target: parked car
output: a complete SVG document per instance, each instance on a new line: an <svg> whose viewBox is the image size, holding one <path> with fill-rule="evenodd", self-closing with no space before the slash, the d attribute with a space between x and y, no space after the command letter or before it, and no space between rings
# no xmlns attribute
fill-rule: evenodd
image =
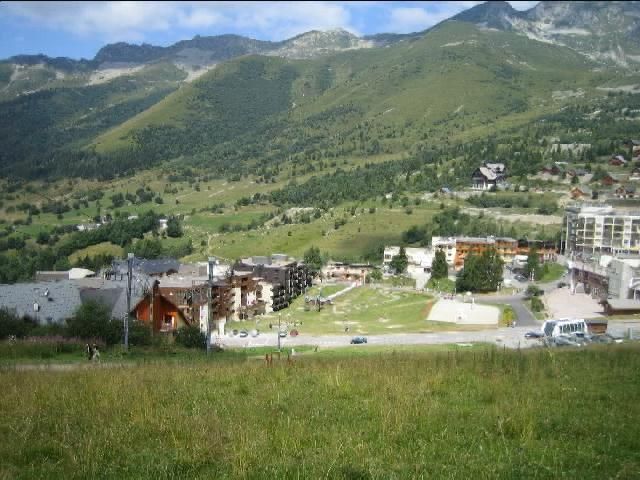
<svg viewBox="0 0 640 480"><path fill-rule="evenodd" d="M536 339L544 337L544 334L540 331L529 331L524 334L525 338L530 339Z"/></svg>
<svg viewBox="0 0 640 480"><path fill-rule="evenodd" d="M241 332L240 330L239 336L242 338L244 338L248 336L248 332L246 330L242 330Z"/></svg>
<svg viewBox="0 0 640 480"><path fill-rule="evenodd" d="M279 335L282 339L283 338L287 337L287 332L285 331L281 331L280 333L279 331Z"/></svg>
<svg viewBox="0 0 640 480"><path fill-rule="evenodd" d="M567 282L561 281L559 283L558 281L557 288L562 288L568 286Z"/></svg>
<svg viewBox="0 0 640 480"><path fill-rule="evenodd" d="M520 282L527 282L527 278L523 275L519 274L514 276L515 279Z"/></svg>
<svg viewBox="0 0 640 480"><path fill-rule="evenodd" d="M350 343L353 344L365 344L367 343L367 339L366 337L358 336L352 338Z"/></svg>

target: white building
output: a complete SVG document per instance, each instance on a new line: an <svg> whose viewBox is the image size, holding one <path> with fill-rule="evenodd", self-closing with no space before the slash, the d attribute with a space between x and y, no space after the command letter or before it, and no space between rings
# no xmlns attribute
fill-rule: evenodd
<svg viewBox="0 0 640 480"><path fill-rule="evenodd" d="M580 205L566 207L563 229L564 254L640 254L640 209L615 209L611 206L606 205L600 206L591 206Z"/></svg>
<svg viewBox="0 0 640 480"><path fill-rule="evenodd" d="M416 288L423 288L430 277L432 264L434 256L433 250L428 248L418 248L406 247L405 252L408 260L407 275L416 281ZM390 264L394 257L398 255L400 251L400 247L396 246L385 247L384 253L383 264L386 270L390 270Z"/></svg>
<svg viewBox="0 0 640 480"><path fill-rule="evenodd" d="M440 250L445 253L446 261L448 266L453 267L455 263L456 251L456 237L444 237L432 236L432 246L433 250Z"/></svg>

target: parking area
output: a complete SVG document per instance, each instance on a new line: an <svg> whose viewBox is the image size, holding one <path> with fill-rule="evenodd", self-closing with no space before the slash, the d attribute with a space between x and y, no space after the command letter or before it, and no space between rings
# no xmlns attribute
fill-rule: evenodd
<svg viewBox="0 0 640 480"><path fill-rule="evenodd" d="M564 287L552 291L545 296L545 301L547 305L551 318L595 318L604 316L603 306L599 304L597 299L592 298L589 294L577 293L572 295L568 287Z"/></svg>

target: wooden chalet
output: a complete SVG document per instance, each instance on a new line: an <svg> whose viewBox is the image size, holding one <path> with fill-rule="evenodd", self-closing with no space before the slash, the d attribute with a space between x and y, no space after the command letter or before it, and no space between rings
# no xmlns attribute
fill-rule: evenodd
<svg viewBox="0 0 640 480"><path fill-rule="evenodd" d="M173 333L180 327L192 324L192 320L187 318L184 313L174 301L161 293L158 282L156 281L149 292L145 294L141 300L134 306L132 312L134 317L143 323L152 325L152 333Z"/></svg>
<svg viewBox="0 0 640 480"><path fill-rule="evenodd" d="M615 155L610 158L609 163L610 165L615 166L623 166L627 164L627 160L621 155Z"/></svg>
<svg viewBox="0 0 640 480"><path fill-rule="evenodd" d="M614 175L607 173L606 173L601 180L602 185L609 186L611 186L617 183L619 183L619 179Z"/></svg>
<svg viewBox="0 0 640 480"><path fill-rule="evenodd" d="M631 199L636 198L636 186L627 184L625 185L621 185L616 188L614 193L617 198L626 199Z"/></svg>
<svg viewBox="0 0 640 480"><path fill-rule="evenodd" d="M474 190L489 190L503 183L506 178L506 169L504 163L491 163L485 162L482 166L478 167L471 175L471 185Z"/></svg>
<svg viewBox="0 0 640 480"><path fill-rule="evenodd" d="M578 185L571 188L569 192L570 197L575 200L582 199L588 199L592 198L592 190L586 186Z"/></svg>

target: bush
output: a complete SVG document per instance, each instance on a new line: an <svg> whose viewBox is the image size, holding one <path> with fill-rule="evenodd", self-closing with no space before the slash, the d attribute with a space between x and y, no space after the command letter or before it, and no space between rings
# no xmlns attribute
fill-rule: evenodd
<svg viewBox="0 0 640 480"><path fill-rule="evenodd" d="M74 316L67 321L67 336L88 339L98 339L104 342L108 345L118 344L122 338L122 322L118 320L110 318L110 312L106 306L97 302L87 302L79 307Z"/></svg>
<svg viewBox="0 0 640 480"><path fill-rule="evenodd" d="M544 310L544 305L542 301L537 297L532 297L531 300L531 308L533 312L540 312Z"/></svg>
<svg viewBox="0 0 640 480"><path fill-rule="evenodd" d="M2 307L0 310L0 339L5 339L10 336L14 336L20 338L27 336L36 326L36 323L32 320L28 318L20 318L6 308Z"/></svg>
<svg viewBox="0 0 640 480"><path fill-rule="evenodd" d="M538 296L543 294L545 292L544 291L535 285L529 285L526 290L525 292L525 296L526 298L530 298Z"/></svg>
<svg viewBox="0 0 640 480"><path fill-rule="evenodd" d="M143 322L132 320L129 324L129 344L135 346L150 346L152 343L152 334L150 326L143 323Z"/></svg>
<svg viewBox="0 0 640 480"><path fill-rule="evenodd" d="M195 326L185 326L178 329L175 340L177 344L181 345L187 348L197 348L202 349L206 348L206 335L200 331L199 327Z"/></svg>

